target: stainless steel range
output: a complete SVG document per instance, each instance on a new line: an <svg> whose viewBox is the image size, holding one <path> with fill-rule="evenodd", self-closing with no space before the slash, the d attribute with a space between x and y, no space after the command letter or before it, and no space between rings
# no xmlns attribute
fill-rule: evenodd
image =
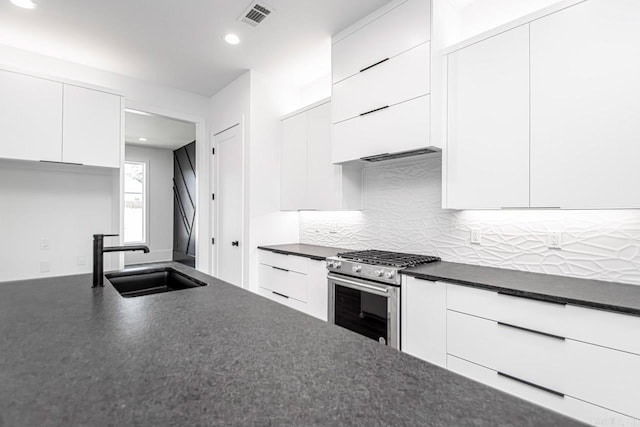
<svg viewBox="0 0 640 427"><path fill-rule="evenodd" d="M395 348L400 349L400 297L402 281L401 270L418 265L440 261L438 257L373 250L340 253L335 257L327 258L329 293L329 322L341 326Z"/></svg>

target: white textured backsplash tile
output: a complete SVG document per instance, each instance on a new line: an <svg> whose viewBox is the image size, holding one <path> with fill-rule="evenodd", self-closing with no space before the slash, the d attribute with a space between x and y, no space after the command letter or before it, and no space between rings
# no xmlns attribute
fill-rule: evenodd
<svg viewBox="0 0 640 427"><path fill-rule="evenodd" d="M363 212L300 212L300 240L304 243L359 249L370 248L437 255L449 261L579 277L640 284L640 210L590 211L519 210L509 211L451 211L441 209L441 158L437 157L392 164L383 164L364 168ZM561 249L547 248L547 239L550 232L561 232ZM480 230L482 237L481 245L470 244L470 230Z"/></svg>

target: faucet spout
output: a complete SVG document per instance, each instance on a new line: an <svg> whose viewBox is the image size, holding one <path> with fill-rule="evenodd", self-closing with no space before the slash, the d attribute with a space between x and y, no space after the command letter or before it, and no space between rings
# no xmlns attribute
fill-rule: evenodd
<svg viewBox="0 0 640 427"><path fill-rule="evenodd" d="M149 253L149 247L142 245L122 246L104 247L104 237L112 237L119 236L116 234L110 234L106 235L102 234L95 234L93 237L93 283L92 287L104 287L104 274L103 253L108 252L142 251L145 253Z"/></svg>

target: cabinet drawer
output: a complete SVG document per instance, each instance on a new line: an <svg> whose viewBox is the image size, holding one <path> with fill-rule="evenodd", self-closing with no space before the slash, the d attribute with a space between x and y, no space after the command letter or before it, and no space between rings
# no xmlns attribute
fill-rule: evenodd
<svg viewBox="0 0 640 427"><path fill-rule="evenodd" d="M498 294L497 292L450 284L447 288L447 305L448 309L492 320L516 324L520 326L594 344L634 353L640 355L640 341L637 337L640 330L640 317L569 305L558 304L507 295Z"/></svg>
<svg viewBox="0 0 640 427"><path fill-rule="evenodd" d="M491 369L511 375L563 394L567 394L567 386L561 365L567 352L567 340L558 339L501 325L494 321L479 318L451 311L447 311L447 353Z"/></svg>
<svg viewBox="0 0 640 427"><path fill-rule="evenodd" d="M376 112L344 121L333 125L332 130L332 163L339 163L359 159L363 157L411 150L426 147L429 143L429 129L430 96L426 95Z"/></svg>
<svg viewBox="0 0 640 427"><path fill-rule="evenodd" d="M448 310L447 321L447 341L449 354L537 385L632 417L640 417L640 407L637 403L640 398L640 356L633 354L568 339L561 339L471 316Z"/></svg>
<svg viewBox="0 0 640 427"><path fill-rule="evenodd" d="M308 290L307 287L307 276L299 273L282 269L272 266L260 264L259 269L259 286L266 289L276 292L282 296L292 298L302 302L306 302Z"/></svg>
<svg viewBox="0 0 640 427"><path fill-rule="evenodd" d="M286 270L297 272L303 274L307 274L307 258L291 255L280 254L263 250L259 250L259 263L280 268Z"/></svg>
<svg viewBox="0 0 640 427"><path fill-rule="evenodd" d="M355 74L361 70L386 58L391 58L430 39L430 2L421 0L408 0L399 5L345 37L334 41L332 48L333 83L337 82Z"/></svg>
<svg viewBox="0 0 640 427"><path fill-rule="evenodd" d="M381 107L394 105L404 101L428 94L430 90L430 43L424 43L385 62L373 68L357 74L334 85L332 96L332 121L335 123L355 117L361 114Z"/></svg>
<svg viewBox="0 0 640 427"><path fill-rule="evenodd" d="M268 289L260 287L259 290L259 294L273 301L294 309L306 313L307 309L307 304L303 302L290 298L285 297Z"/></svg>
<svg viewBox="0 0 640 427"><path fill-rule="evenodd" d="M564 414L590 424L608 426L637 426L638 420L582 401L568 396L563 397L552 394L518 381L500 375L495 371L453 356L447 356L447 369L505 392L527 400L547 408Z"/></svg>

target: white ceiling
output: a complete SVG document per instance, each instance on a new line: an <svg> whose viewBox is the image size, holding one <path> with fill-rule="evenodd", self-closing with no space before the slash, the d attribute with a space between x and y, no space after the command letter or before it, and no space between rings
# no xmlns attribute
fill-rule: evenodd
<svg viewBox="0 0 640 427"><path fill-rule="evenodd" d="M330 72L330 36L381 6L389 0L265 0L276 11L255 29L237 20L251 0L37 0L38 8L34 10L19 9L7 0L0 0L0 43L117 73L147 80L207 96L211 96L247 69L258 70L298 86L302 86ZM240 45L230 46L221 39L228 31L238 34L242 41Z"/></svg>
<svg viewBox="0 0 640 427"><path fill-rule="evenodd" d="M181 121L157 115L144 115L128 112L125 113L125 141L136 145L149 146L174 150L192 142L196 139L196 128L195 124ZM139 138L146 138L148 141L140 141Z"/></svg>

